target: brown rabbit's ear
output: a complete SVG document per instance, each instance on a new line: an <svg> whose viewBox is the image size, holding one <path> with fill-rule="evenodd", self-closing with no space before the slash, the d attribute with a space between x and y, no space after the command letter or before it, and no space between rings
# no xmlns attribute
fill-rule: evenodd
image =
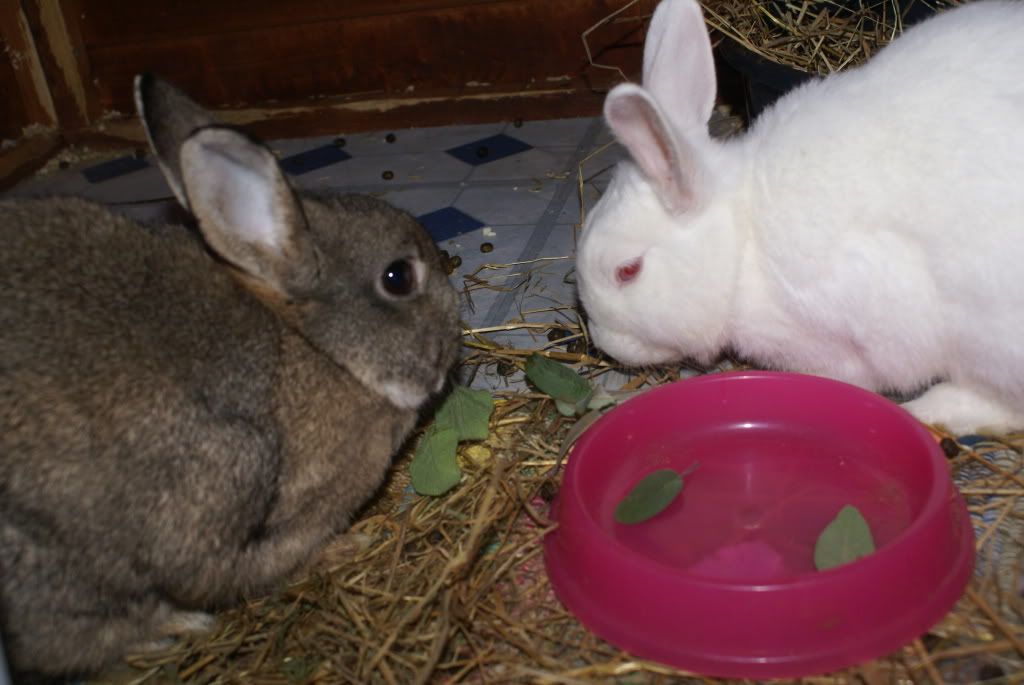
<svg viewBox="0 0 1024 685"><path fill-rule="evenodd" d="M185 140L197 130L217 123L206 111L171 84L151 74L141 74L136 76L134 83L134 94L136 106L152 150L167 181L178 200L184 207L189 208L183 187L179 151Z"/></svg>
<svg viewBox="0 0 1024 685"><path fill-rule="evenodd" d="M314 286L319 274L319 255L307 227L304 215L273 154L265 147L235 129L215 126L198 130L181 145L180 161L184 190L190 207L207 242L223 258L249 275L286 297Z"/></svg>

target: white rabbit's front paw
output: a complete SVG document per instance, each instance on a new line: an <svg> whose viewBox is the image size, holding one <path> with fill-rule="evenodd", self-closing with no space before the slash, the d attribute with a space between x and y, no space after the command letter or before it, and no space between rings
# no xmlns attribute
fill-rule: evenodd
<svg viewBox="0 0 1024 685"><path fill-rule="evenodd" d="M901 405L924 423L940 426L957 435L976 433L1001 435L1024 427L1024 412L995 400L972 389L947 382L942 382L933 386L918 398Z"/></svg>

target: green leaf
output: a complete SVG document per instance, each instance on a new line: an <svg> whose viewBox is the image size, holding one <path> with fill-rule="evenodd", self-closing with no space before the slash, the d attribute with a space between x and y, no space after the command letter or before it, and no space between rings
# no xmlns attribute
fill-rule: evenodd
<svg viewBox="0 0 1024 685"><path fill-rule="evenodd" d="M593 393L589 393L579 401L574 404L557 398L553 400L557 410L562 415L570 418L584 414L587 410Z"/></svg>
<svg viewBox="0 0 1024 685"><path fill-rule="evenodd" d="M875 546L871 532L867 522L856 507L848 505L842 508L834 520L828 524L819 537L815 545L814 556L815 565L818 570L825 570L848 563L874 552Z"/></svg>
<svg viewBox="0 0 1024 685"><path fill-rule="evenodd" d="M554 403L557 410L562 416L569 417L573 417L577 415L577 406L571 403L558 399L554 399Z"/></svg>
<svg viewBox="0 0 1024 685"><path fill-rule="evenodd" d="M581 398L575 403L574 410L575 415L583 415L587 410L595 391L591 388L587 394Z"/></svg>
<svg viewBox="0 0 1024 685"><path fill-rule="evenodd" d="M569 367L534 352L528 359L525 366L526 377L542 392L557 400L564 402L575 407L589 398L592 392L591 384Z"/></svg>
<svg viewBox="0 0 1024 685"><path fill-rule="evenodd" d="M619 401L606 390L601 387L596 387L591 395L588 399L586 407L587 410L600 410L615 404Z"/></svg>
<svg viewBox="0 0 1024 685"><path fill-rule="evenodd" d="M634 524L648 520L669 506L683 489L683 477L673 469L660 469L643 478L620 502L615 511L615 520L622 524Z"/></svg>
<svg viewBox="0 0 1024 685"><path fill-rule="evenodd" d="M455 429L458 440L484 440L489 436L489 420L494 408L493 398L488 390L474 390L456 385L437 412L435 422L439 427Z"/></svg>
<svg viewBox="0 0 1024 685"><path fill-rule="evenodd" d="M418 445L410 466L410 474L413 487L419 494L437 496L445 493L457 484L461 478L461 471L457 459L458 434L454 428L442 427L435 423L425 433Z"/></svg>
<svg viewBox="0 0 1024 685"><path fill-rule="evenodd" d="M559 459L563 459L569 449L582 434L602 416L604 411L596 409L588 412L576 421L566 434L561 447L559 455Z"/></svg>
<svg viewBox="0 0 1024 685"><path fill-rule="evenodd" d="M587 403L585 412L578 412L582 415L566 434L559 452L559 459L563 458L578 438L603 415L608 407L616 405L645 391L614 391L610 392L599 386L594 389L594 391ZM562 411L559 401L555 400L555 405ZM697 466L696 462L683 476ZM569 405L564 405L567 411L573 408Z"/></svg>
<svg viewBox="0 0 1024 685"><path fill-rule="evenodd" d="M435 496L443 494L459 483L461 476L461 470L458 463L457 452L458 442L465 440L485 440L489 433L489 420L494 408L493 398L487 390L474 390L461 386L456 386L436 413L435 421L420 440L410 466L410 473L413 487L418 494Z"/></svg>

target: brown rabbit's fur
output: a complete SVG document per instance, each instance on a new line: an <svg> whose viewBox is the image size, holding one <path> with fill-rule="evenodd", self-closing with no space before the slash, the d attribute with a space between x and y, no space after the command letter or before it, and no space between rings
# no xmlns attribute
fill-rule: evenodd
<svg viewBox="0 0 1024 685"><path fill-rule="evenodd" d="M202 611L272 587L309 560L379 486L393 454L415 424L419 403L437 389L457 355L456 299L440 267L435 246L412 218L373 198L294 196L272 162L265 163L274 202L295 223L278 255L252 257L251 244L232 245L233 236L210 237L220 216L188 178L168 178L179 197L190 203L206 242L180 226L151 231L91 203L70 199L0 201L0 543L0 627L14 668L61 673L95 669L131 650L181 631L210 625ZM411 253L423 262L422 291L404 299L383 297L373 289L380 268ZM159 82L143 83L174 100L184 96ZM238 133L213 132L207 139L236 145ZM399 400L378 389L378 383L400 383ZM163 149L162 165L172 176L179 169ZM245 155L270 156L239 141Z"/></svg>

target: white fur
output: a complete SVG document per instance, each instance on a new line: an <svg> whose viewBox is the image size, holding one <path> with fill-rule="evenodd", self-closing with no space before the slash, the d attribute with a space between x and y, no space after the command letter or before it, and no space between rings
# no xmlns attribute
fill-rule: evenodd
<svg viewBox="0 0 1024 685"><path fill-rule="evenodd" d="M804 85L776 102L740 139L716 141L693 122L712 110L710 59L683 58L665 47L665 35L711 56L706 30L694 0L664 0L655 14L649 36L658 35L657 54L646 56L644 88L626 84L610 92L605 110L611 127L636 162L621 164L609 189L588 217L578 256L581 295L595 343L625 363L646 364L691 357L708 361L726 348L762 364L832 377L875 390L912 391L941 382L907 407L920 418L958 431L1024 428L1024 100L1024 40L1024 2L985 0L951 10L912 28L863 67ZM616 283L615 268L642 255L643 271L631 283ZM683 66L675 71L657 63L662 58ZM616 118L614 112L638 112L644 115Z"/></svg>
<svg viewBox="0 0 1024 685"><path fill-rule="evenodd" d="M383 381L378 384L379 392L383 395L394 405L400 409L417 409L427 400L428 394L415 384L402 381ZM437 387L443 387L444 379L442 377Z"/></svg>

